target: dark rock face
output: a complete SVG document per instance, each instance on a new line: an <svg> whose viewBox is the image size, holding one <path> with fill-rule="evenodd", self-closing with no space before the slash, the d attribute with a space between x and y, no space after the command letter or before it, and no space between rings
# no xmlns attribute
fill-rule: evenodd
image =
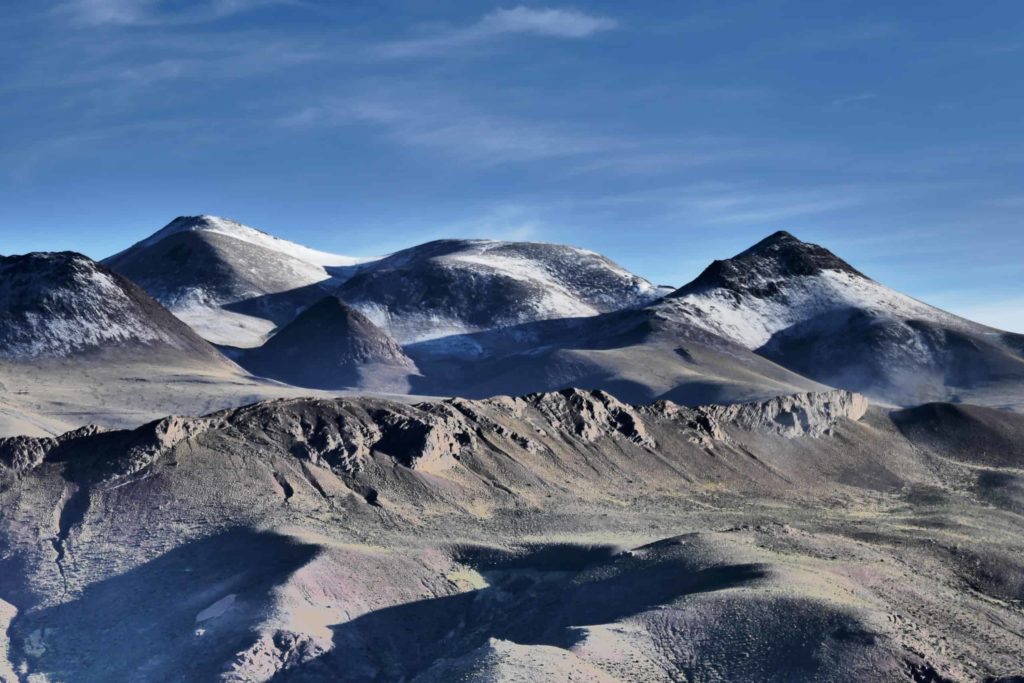
<svg viewBox="0 0 1024 683"><path fill-rule="evenodd" d="M25 359L48 357L64 357L85 352L114 349L169 348L192 356L197 360L223 361L215 350L136 285L83 255L70 252L36 253L0 258L0 358Z"/></svg>
<svg viewBox="0 0 1024 683"><path fill-rule="evenodd" d="M844 272L861 277L865 276L828 250L818 245L803 242L786 231L779 231L729 260L716 260L694 280L670 295L676 297L711 288L720 287L764 297L776 295L780 292L778 281L794 277L816 275L827 270Z"/></svg>
<svg viewBox="0 0 1024 683"><path fill-rule="evenodd" d="M247 351L239 360L251 372L301 386L320 388L339 388L359 385L361 371L372 366L378 373L386 366L405 373L415 373L415 366L393 339L362 314L333 295L320 300L275 334L261 347Z"/></svg>

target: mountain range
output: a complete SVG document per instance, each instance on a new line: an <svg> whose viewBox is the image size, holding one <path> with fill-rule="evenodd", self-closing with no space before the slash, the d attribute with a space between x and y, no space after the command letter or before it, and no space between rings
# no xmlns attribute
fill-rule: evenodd
<svg viewBox="0 0 1024 683"><path fill-rule="evenodd" d="M779 231L732 258L714 262L692 282L679 288L658 287L594 252L554 244L479 240L439 240L376 258L341 256L303 247L221 217L182 217L99 265L78 254L39 254L5 259L0 338L5 341L6 377L18 385L17 356L40 355L51 359L34 365L37 371L70 354L85 353L98 370L104 353L141 363L191 383L196 371L231 377L230 383L202 381L201 386L224 397L202 403L206 410L231 405L233 393L256 398L315 390L480 398L580 387L606 390L634 404L666 399L685 404L761 400L785 393L840 388L864 393L875 401L904 406L943 399L1024 410L1024 337L973 323L885 287L822 247ZM0 413L17 430L32 413L53 413L45 400L27 401L9 394L0 401ZM115 419L118 409L93 411L80 405L83 418L101 416L116 427L132 423Z"/></svg>
<svg viewBox="0 0 1024 683"><path fill-rule="evenodd" d="M164 408L198 413L270 396L294 396L316 391L480 398L580 387L605 390L628 402L733 403L834 387L860 392L881 403L906 407L928 401L959 401L1024 410L1024 337L976 324L884 287L824 248L779 231L730 259L714 262L692 282L678 288L658 287L594 252L554 244L479 240L439 240L376 258L341 256L301 246L221 217L179 217L151 236L100 263L76 254L38 254L4 258L0 297L1 382L20 389L0 396L0 422L11 432L51 433L95 419L120 428L159 415ZM89 391L62 397L60 372L80 373L85 366L106 376ZM130 375L134 393L147 394L141 414L118 398ZM201 397L190 411L187 391Z"/></svg>
<svg viewBox="0 0 1024 683"><path fill-rule="evenodd" d="M297 313L328 293L335 293L403 343L545 319L590 315L648 302L665 293L596 253L565 246L480 240L439 240L394 253L382 258L359 259L312 250L226 219L210 216L181 217L128 249L104 260L106 265L139 283L156 299L214 343L239 347L258 346L276 328L292 320Z"/></svg>

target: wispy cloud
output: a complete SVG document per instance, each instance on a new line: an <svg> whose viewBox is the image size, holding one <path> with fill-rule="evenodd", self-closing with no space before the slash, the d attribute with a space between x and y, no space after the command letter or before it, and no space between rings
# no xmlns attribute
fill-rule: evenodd
<svg viewBox="0 0 1024 683"><path fill-rule="evenodd" d="M629 142L616 137L570 130L562 126L486 113L464 103L459 99L416 91L366 93L335 99L294 112L279 121L283 126L295 129L329 126L368 125L377 128L385 138L401 146L432 150L464 162L480 165L571 157L627 149Z"/></svg>
<svg viewBox="0 0 1024 683"><path fill-rule="evenodd" d="M42 167L62 163L68 159L96 153L103 146L119 142L123 144L126 139L158 135L164 138L173 138L179 141L197 139L202 122L195 119L169 119L93 127L61 134L27 144L0 147L0 166L2 173L10 179L21 182L29 181Z"/></svg>
<svg viewBox="0 0 1024 683"><path fill-rule="evenodd" d="M164 0L69 0L57 8L78 23L88 25L119 25L123 26L142 25L192 24L214 21L264 6L287 3L292 0L208 0L193 6L181 7L179 3L168 2Z"/></svg>
<svg viewBox="0 0 1024 683"><path fill-rule="evenodd" d="M847 109L858 104L872 100L878 97L876 93L859 93L836 98L829 102L828 109L835 111L839 111Z"/></svg>
<svg viewBox="0 0 1024 683"><path fill-rule="evenodd" d="M823 214L860 204L860 198L845 193L830 191L747 191L729 188L724 191L707 193L696 192L680 197L680 208L683 215L702 217L703 222L711 224L739 224L755 226L771 225L799 217Z"/></svg>
<svg viewBox="0 0 1024 683"><path fill-rule="evenodd" d="M1008 196L1000 197L990 201L989 205L997 208L1014 209L1024 209L1024 195L1010 195Z"/></svg>
<svg viewBox="0 0 1024 683"><path fill-rule="evenodd" d="M158 36L125 32L98 45L93 38L65 41L65 53L25 64L19 74L9 75L0 86L0 95L16 92L41 92L49 90L63 90L62 101L67 102L80 95L87 98L99 92L109 98L113 88L122 93L139 88L176 81L206 81L246 78L331 60L333 51L327 46L314 40L290 41L260 32L220 33L214 41L206 36L164 31Z"/></svg>
<svg viewBox="0 0 1024 683"><path fill-rule="evenodd" d="M662 220L678 221L693 225L744 225L756 227L769 227L784 221L805 216L824 214L863 203L863 190L846 186L808 189L781 188L764 188L745 183L707 182L678 186L670 186L610 195L594 200L593 205L616 208L634 205L653 209L659 213Z"/></svg>
<svg viewBox="0 0 1024 683"><path fill-rule="evenodd" d="M372 87L299 109L279 119L279 126L297 131L337 127L364 126L375 130L381 138L400 147L429 151L468 165L484 167L502 164L547 161L565 162L557 168L568 174L595 173L635 175L651 175L674 169L733 162L766 154L766 149L727 137L696 134L665 138L645 132L607 132L587 126L534 118L528 114L494 113L467 102L461 98L418 85L398 84L391 87Z"/></svg>
<svg viewBox="0 0 1024 683"><path fill-rule="evenodd" d="M886 22L873 22L807 32L790 44L795 47L818 51L832 51L853 49L898 37L903 33L897 25Z"/></svg>
<svg viewBox="0 0 1024 683"><path fill-rule="evenodd" d="M377 56L384 58L406 58L449 51L516 34L567 39L582 39L617 27L616 20L607 17L591 15L574 9L562 9L548 8L538 9L519 6L509 9L498 9L485 15L475 23L467 26L447 28L422 37L394 41L377 46L371 51Z"/></svg>
<svg viewBox="0 0 1024 683"><path fill-rule="evenodd" d="M492 207L479 215L449 223L435 232L438 238L445 237L488 239L522 240L539 239L545 224L538 218L535 210L530 207L519 204L501 204Z"/></svg>

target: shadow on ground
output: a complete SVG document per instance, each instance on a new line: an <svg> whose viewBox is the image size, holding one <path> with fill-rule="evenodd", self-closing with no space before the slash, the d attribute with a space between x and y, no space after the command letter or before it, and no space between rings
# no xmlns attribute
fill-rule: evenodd
<svg viewBox="0 0 1024 683"><path fill-rule="evenodd" d="M728 565L694 570L688 561L674 554L639 557L629 553L612 555L608 548L560 545L534 548L526 555L518 554L504 559L485 553L475 559L489 585L481 590L383 608L334 627L334 649L321 657L277 676L275 683L299 681L372 680L389 681L408 680L429 667L437 658L462 656L495 638L527 645L548 645L569 648L585 636L580 627L614 622L684 596L748 584L762 578L767 570L759 564ZM463 560L472 564L474 558L466 556Z"/></svg>
<svg viewBox="0 0 1024 683"><path fill-rule="evenodd" d="M185 544L137 568L88 587L80 597L56 607L20 616L13 624L14 661L28 660L31 672L48 673L50 680L83 681L195 681L216 680L227 661L253 641L252 628L269 609L272 590L317 554L319 548L279 534L248 529L235 529ZM208 618L196 619L206 609Z"/></svg>

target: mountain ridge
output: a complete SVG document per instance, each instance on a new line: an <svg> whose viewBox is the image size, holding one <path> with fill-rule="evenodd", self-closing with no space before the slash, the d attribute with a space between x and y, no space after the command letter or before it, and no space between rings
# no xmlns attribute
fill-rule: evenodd
<svg viewBox="0 0 1024 683"><path fill-rule="evenodd" d="M688 402L720 398L757 398L768 388L807 389L826 384L867 393L877 400L902 405L929 400L970 400L1012 406L1013 387L1024 386L1024 347L1014 335L983 327L883 286L822 246L802 241L788 231L776 231L730 259L716 260L689 283L670 292L632 274L606 258L588 250L550 243L439 239L354 265L325 268L259 246L276 238L223 218L178 218L151 238L145 249L150 258L134 263L148 290L159 289L160 274L176 262L180 298L170 302L173 311L209 337L229 346L266 347L250 356L268 358L266 342L327 293L339 297L403 347L425 374L411 377L411 391L429 393L510 393L567 386L616 387L630 400L670 397ZM677 338L679 348L692 347L699 329L706 366L690 365L669 346ZM593 340L609 331L628 328L647 331L616 345ZM784 377L778 369L728 345L732 343L808 381ZM190 270L181 265L184 251L194 264ZM692 386L697 393L687 397L683 387Z"/></svg>
<svg viewBox="0 0 1024 683"><path fill-rule="evenodd" d="M1021 598L1019 447L999 467L965 459L940 436L924 445L910 427L929 424L926 416L897 427L886 412L845 391L797 395L741 406L628 405L603 392L566 390L527 396L408 404L370 398L273 400L193 418L165 418L126 432L84 430L55 439L0 440L0 567L1 663L29 676L89 682L120 680L328 681L494 679L500 674L538 681L565 673L619 680L798 680L887 682L996 679L1018 673L1024 619L1015 605ZM979 424L976 435L1005 435L1019 445L1024 416L1013 416L1002 424Z"/></svg>

